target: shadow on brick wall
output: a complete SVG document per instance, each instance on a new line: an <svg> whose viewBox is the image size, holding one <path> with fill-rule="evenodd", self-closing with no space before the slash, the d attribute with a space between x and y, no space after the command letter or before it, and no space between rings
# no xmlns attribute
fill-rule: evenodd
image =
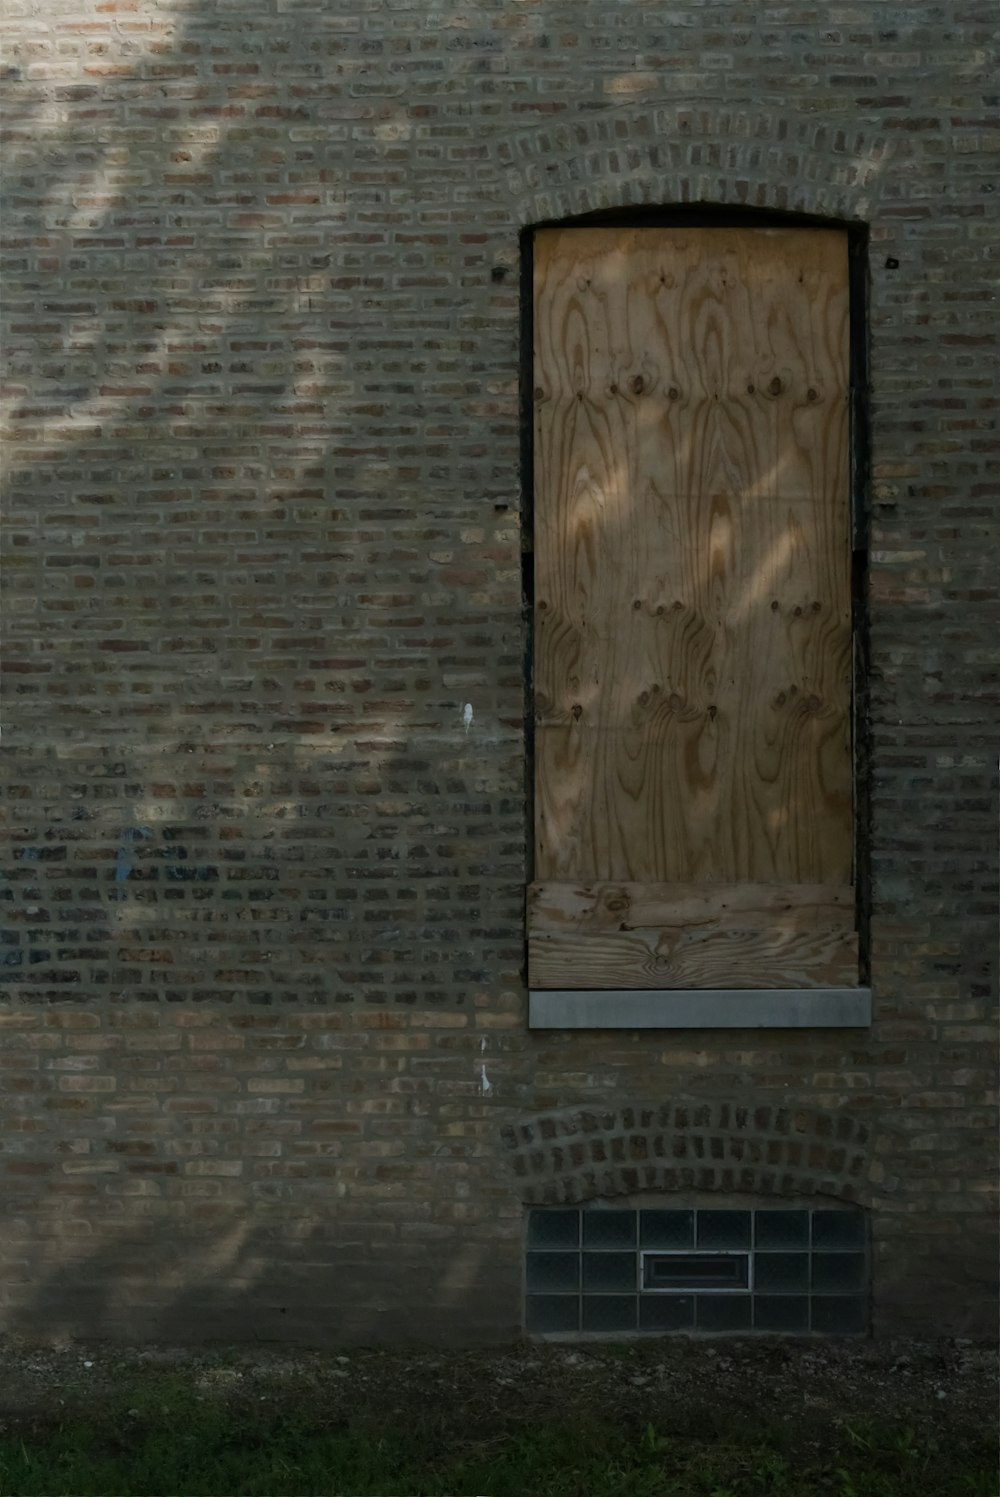
<svg viewBox="0 0 1000 1497"><path fill-rule="evenodd" d="M394 241L406 150L386 127L386 105L346 89L357 45L285 20L278 34L204 11L158 22L129 43L127 68L96 45L14 87L5 160L8 244L19 287L3 303L11 436L7 449L7 768L16 817L5 936L6 978L20 996L49 1001L106 996L143 1000L444 1002L488 970L516 976L522 953L512 943L497 963L498 931L516 928L522 878L519 579L517 520L475 501L505 537L515 627L498 659L493 600L468 594L490 584L490 567L467 575L454 531L463 520L450 497L428 504L428 491L471 481L463 451L434 420L455 395L428 383L425 348L397 331L399 256L417 281L431 250Z"/></svg>
<svg viewBox="0 0 1000 1497"><path fill-rule="evenodd" d="M289 1343L317 1347L350 1344L386 1344L406 1340L448 1345L515 1340L520 1334L521 1261L503 1266L484 1244L452 1242L429 1273L426 1253L417 1260L396 1242L386 1241L382 1251L360 1240L352 1245L332 1220L293 1237L277 1229L248 1229L242 1213L214 1223L211 1231L181 1227L158 1232L124 1231L91 1255L76 1251L72 1259L41 1278L6 1311L3 1329L42 1340L71 1338L164 1343Z"/></svg>
<svg viewBox="0 0 1000 1497"><path fill-rule="evenodd" d="M273 30L203 7L177 16L109 17L106 35L42 28L9 72L4 183L8 291L1 308L7 406L5 783L15 817L0 923L9 1014L39 1038L7 1064L6 1121L11 1270L7 1322L40 1334L336 1339L468 1332L496 1285L496 1256L483 1229L440 1254L411 1204L412 1234L382 1228L401 1183L382 1179L384 1134L365 1121L359 1182L390 1207L338 1215L333 1164L289 1162L289 1142L234 1060L192 1046L119 1044L113 1015L190 1008L224 1029L234 1016L366 1005L407 1014L462 1009L476 983L518 980L523 844L519 537L508 472L490 477L483 438L455 440L441 416L475 397L483 422L500 410L516 453L516 395L484 396L481 371L429 385L425 349L396 314L418 315L438 238L392 206L405 192L407 146L388 127L406 110L348 82L374 68L358 44L283 17ZM345 1081L332 1065L309 1081L310 1119L323 1123L331 1089L380 1100L408 1050ZM511 637L498 648L494 572L509 565ZM465 566L484 543L456 533L485 515L490 559ZM49 1014L82 1016L50 1050ZM401 291L392 255L402 256L415 285ZM253 1074L265 1088L275 1075L265 1054ZM449 311L439 337L459 344Z"/></svg>

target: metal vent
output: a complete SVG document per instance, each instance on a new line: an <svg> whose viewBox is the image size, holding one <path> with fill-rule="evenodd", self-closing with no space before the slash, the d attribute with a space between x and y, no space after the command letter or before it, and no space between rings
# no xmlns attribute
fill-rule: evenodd
<svg viewBox="0 0 1000 1497"><path fill-rule="evenodd" d="M682 1293L694 1290L747 1291L750 1287L750 1255L746 1253L644 1253L640 1255L642 1268L641 1289L649 1292L668 1293Z"/></svg>

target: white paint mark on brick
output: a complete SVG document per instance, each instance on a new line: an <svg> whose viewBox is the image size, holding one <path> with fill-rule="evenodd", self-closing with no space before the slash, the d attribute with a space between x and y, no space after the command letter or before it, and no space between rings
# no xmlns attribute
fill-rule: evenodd
<svg viewBox="0 0 1000 1497"><path fill-rule="evenodd" d="M487 1075L485 1064L481 1065L481 1092L483 1096L488 1095L492 1092L492 1087Z"/></svg>
<svg viewBox="0 0 1000 1497"><path fill-rule="evenodd" d="M474 714L473 713L473 708L471 703L466 703L463 709L463 725L467 735L473 723Z"/></svg>

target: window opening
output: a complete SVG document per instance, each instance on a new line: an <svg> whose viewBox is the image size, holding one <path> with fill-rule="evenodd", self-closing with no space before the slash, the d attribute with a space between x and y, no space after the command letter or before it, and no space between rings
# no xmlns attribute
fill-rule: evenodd
<svg viewBox="0 0 1000 1497"><path fill-rule="evenodd" d="M857 315L852 329L853 238L838 227L564 225L535 231L532 260L531 470L533 474L532 652L534 877L527 898L528 986L534 991L851 991L860 985L857 755L858 651L863 535L854 512L859 463L852 457L859 377Z"/></svg>
<svg viewBox="0 0 1000 1497"><path fill-rule="evenodd" d="M533 1209L529 1212L525 1267L525 1326L535 1334L758 1331L798 1333L859 1334L868 1328L868 1276L867 1219L861 1207L828 1208L692 1209Z"/></svg>

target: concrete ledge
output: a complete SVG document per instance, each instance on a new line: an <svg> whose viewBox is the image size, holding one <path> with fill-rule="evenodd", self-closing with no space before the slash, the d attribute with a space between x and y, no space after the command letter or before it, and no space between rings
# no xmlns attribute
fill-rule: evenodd
<svg viewBox="0 0 1000 1497"><path fill-rule="evenodd" d="M529 1029L748 1029L771 1028L859 1028L871 1026L871 988L822 988L801 990L691 990L529 991Z"/></svg>

